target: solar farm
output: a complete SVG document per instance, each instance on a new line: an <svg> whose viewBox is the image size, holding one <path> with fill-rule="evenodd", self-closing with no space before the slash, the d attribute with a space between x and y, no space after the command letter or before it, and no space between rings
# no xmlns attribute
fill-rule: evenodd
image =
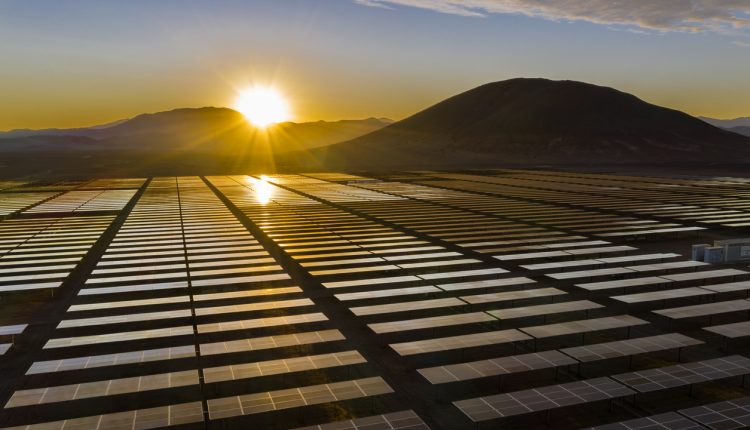
<svg viewBox="0 0 750 430"><path fill-rule="evenodd" d="M411 430L440 429L730 429L750 427L750 262L710 263L691 259L691 245L750 236L750 178L657 176L541 170L499 169L461 172L417 171L382 174L324 173L130 178L54 181L0 180L0 429L26 430L225 429Z"/></svg>

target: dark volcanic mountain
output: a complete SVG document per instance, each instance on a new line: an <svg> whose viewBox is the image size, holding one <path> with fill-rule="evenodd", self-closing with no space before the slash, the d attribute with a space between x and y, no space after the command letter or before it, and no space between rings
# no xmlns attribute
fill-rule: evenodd
<svg viewBox="0 0 750 430"><path fill-rule="evenodd" d="M750 160L750 139L715 127L682 112L649 104L632 95L609 88L573 81L554 81L543 79L514 79L484 85L447 99L410 117L374 132L349 141L316 150L307 158L300 152L290 164L301 163L307 166L370 168L473 167L509 164L547 164L713 162Z"/></svg>

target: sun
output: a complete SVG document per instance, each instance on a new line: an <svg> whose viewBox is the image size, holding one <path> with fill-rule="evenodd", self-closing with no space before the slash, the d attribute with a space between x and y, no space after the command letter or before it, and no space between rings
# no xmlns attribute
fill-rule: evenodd
<svg viewBox="0 0 750 430"><path fill-rule="evenodd" d="M246 117L255 127L265 128L272 124L287 121L291 118L288 101L275 89L268 87L254 87L240 91L235 104L235 109Z"/></svg>

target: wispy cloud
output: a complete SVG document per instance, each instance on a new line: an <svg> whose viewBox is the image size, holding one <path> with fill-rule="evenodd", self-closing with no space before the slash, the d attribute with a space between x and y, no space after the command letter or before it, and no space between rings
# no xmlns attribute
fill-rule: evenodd
<svg viewBox="0 0 750 430"><path fill-rule="evenodd" d="M538 0L354 0L358 3L369 6L401 5L431 10L443 13L467 16L482 17L494 14L516 14L558 21L583 21L610 26L623 26L658 32L733 32L750 30L750 0Z"/></svg>
<svg viewBox="0 0 750 430"><path fill-rule="evenodd" d="M384 2L383 2L376 0L354 0L356 4L357 3L366 6L380 8L387 9L392 10L390 9L394 9L388 5Z"/></svg>
<svg viewBox="0 0 750 430"><path fill-rule="evenodd" d="M744 41L733 41L732 43L735 45L740 46L738 47L750 48L750 42Z"/></svg>
<svg viewBox="0 0 750 430"><path fill-rule="evenodd" d="M629 27L621 27L607 26L606 28L611 31L626 32L636 34L643 35L664 34L662 33L655 33L652 31L645 30L637 28Z"/></svg>

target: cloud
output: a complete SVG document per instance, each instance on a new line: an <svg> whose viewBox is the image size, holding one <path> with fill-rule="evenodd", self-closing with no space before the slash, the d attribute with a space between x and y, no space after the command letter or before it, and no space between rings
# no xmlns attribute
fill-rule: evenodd
<svg viewBox="0 0 750 430"><path fill-rule="evenodd" d="M607 29L612 31L625 32L642 35L651 35L656 34L652 31L642 30L643 29L628 27L622 27L606 26ZM655 33L658 34L664 34L662 33Z"/></svg>
<svg viewBox="0 0 750 430"><path fill-rule="evenodd" d="M376 0L354 0L356 4L357 3L366 6L387 9L391 10L394 9L390 6L385 3L387 2L383 2Z"/></svg>
<svg viewBox="0 0 750 430"><path fill-rule="evenodd" d="M744 41L733 41L732 43L735 45L740 46L738 47L750 48L750 42Z"/></svg>
<svg viewBox="0 0 750 430"><path fill-rule="evenodd" d="M387 6L400 5L426 9L448 14L476 17L483 17L493 14L513 14L546 19L556 21L583 21L610 26L622 26L660 32L743 32L750 29L750 1L746 0L354 0L358 3L369 6Z"/></svg>

